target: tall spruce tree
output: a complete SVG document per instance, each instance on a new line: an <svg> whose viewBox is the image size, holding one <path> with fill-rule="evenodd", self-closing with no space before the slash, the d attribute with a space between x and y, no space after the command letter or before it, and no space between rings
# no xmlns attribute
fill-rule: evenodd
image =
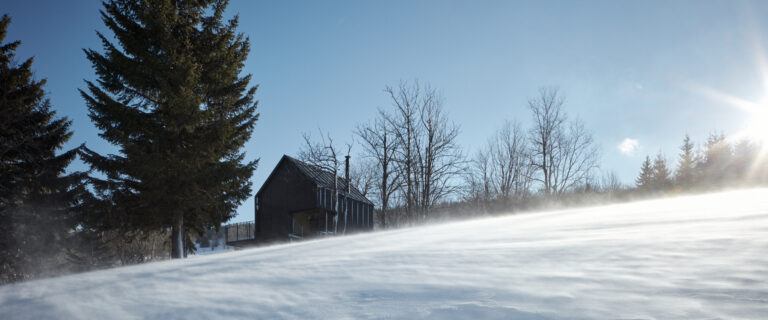
<svg viewBox="0 0 768 320"><path fill-rule="evenodd" d="M89 150L85 151L84 159L105 176L92 179L100 201L94 207L103 219L102 224L108 227L143 230L172 228L172 257L181 259L185 254L184 248L194 248L184 235L203 232L232 218L238 205L250 195L251 187L250 179L258 161L245 162L242 148L250 137L258 116L254 99L256 87L249 87L250 75L240 76L249 50L249 39L236 32L238 17L223 22L223 14L227 4L226 0L180 1L161 0L153 1L114 0L105 2L101 18L117 39L117 45L98 32L105 51L85 50L87 57L92 63L98 77L98 83L87 82L87 91L80 90L89 108L91 119L102 132L102 137L119 148L119 153L104 156Z"/></svg>
<svg viewBox="0 0 768 320"><path fill-rule="evenodd" d="M43 89L46 80L34 80L31 69L33 57L19 63L14 62L15 50L20 44L20 40L3 44L10 18L5 14L0 20L0 284L22 280L41 275L58 273L64 263L61 252L78 222L75 210L84 191L83 183L85 175L79 172L66 174L66 168L77 155L78 148L56 154L72 136L70 129L71 122L64 118L56 118Z"/></svg>
<svg viewBox="0 0 768 320"><path fill-rule="evenodd" d="M652 187L654 172L652 163L650 157L647 155L641 167L641 171L639 175L635 180L637 188L642 191L648 191Z"/></svg>

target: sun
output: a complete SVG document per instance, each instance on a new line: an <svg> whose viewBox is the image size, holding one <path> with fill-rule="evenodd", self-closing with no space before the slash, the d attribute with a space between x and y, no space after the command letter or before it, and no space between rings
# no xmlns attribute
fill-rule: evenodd
<svg viewBox="0 0 768 320"><path fill-rule="evenodd" d="M752 101L732 95L726 94L711 88L700 88L702 93L714 99L736 108L747 116L748 120L742 130L730 135L726 139L734 144L745 141L751 144L755 147L757 152L756 157L752 163L747 169L747 175L751 175L763 169L759 165L764 162L760 159L768 159L768 68L764 68L765 72L763 73L766 86L766 98L759 102Z"/></svg>
<svg viewBox="0 0 768 320"><path fill-rule="evenodd" d="M752 108L747 109L749 120L745 129L739 134L747 139L762 143L768 142L768 105L766 104L753 105Z"/></svg>
<svg viewBox="0 0 768 320"><path fill-rule="evenodd" d="M712 88L704 87L696 87L697 91L714 100L722 102L735 108L746 115L748 120L742 130L733 134L729 135L729 139L734 140L750 140L756 142L768 142L768 98L761 102L757 102L741 98L733 95L727 94ZM768 79L768 73L765 78Z"/></svg>
<svg viewBox="0 0 768 320"><path fill-rule="evenodd" d="M711 87L694 84L690 87L699 93L711 99L721 102L734 108L747 118L741 130L729 135L728 139L733 141L746 140L762 145L761 151L763 155L768 157L768 53L762 43L762 38L753 21L752 32L748 34L749 42L747 46L752 47L753 53L753 69L757 72L756 76L757 83L750 83L754 85L762 84L762 90L758 89L752 97L748 99L724 92Z"/></svg>

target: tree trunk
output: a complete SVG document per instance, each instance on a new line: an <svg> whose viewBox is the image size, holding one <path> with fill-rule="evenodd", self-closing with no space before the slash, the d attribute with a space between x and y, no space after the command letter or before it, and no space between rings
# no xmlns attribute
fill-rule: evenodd
<svg viewBox="0 0 768 320"><path fill-rule="evenodd" d="M171 234L172 239L171 244L172 242L171 257L174 259L180 259L184 257L183 248L184 248L183 243L184 239L183 234L183 215L179 215L176 222L172 228L172 236Z"/></svg>

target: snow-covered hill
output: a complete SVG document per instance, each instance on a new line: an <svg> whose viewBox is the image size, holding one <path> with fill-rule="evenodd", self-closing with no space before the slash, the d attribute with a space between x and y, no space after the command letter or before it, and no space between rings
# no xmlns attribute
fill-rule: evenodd
<svg viewBox="0 0 768 320"><path fill-rule="evenodd" d="M238 318L243 319L403 319L716 319L765 319L768 315L768 190L762 189L554 212L518 215L306 242L95 272L0 287L0 319L119 319L123 318L180 319Z"/></svg>

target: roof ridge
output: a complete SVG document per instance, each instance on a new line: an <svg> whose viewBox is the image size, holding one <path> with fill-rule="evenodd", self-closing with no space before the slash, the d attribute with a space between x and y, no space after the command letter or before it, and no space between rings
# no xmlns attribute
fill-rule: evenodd
<svg viewBox="0 0 768 320"><path fill-rule="evenodd" d="M345 177L326 170L319 166L305 162L285 154L284 157L295 164L301 172L310 178L316 185L328 188L335 183L337 183L341 186L337 190L357 200L373 204L368 198L350 182L348 191L343 186L346 184ZM337 177L334 182L333 176Z"/></svg>
<svg viewBox="0 0 768 320"><path fill-rule="evenodd" d="M317 165L306 162L290 156L288 155L283 155L286 157L290 160L298 163L305 166L323 173L333 175L333 173L329 171L328 171Z"/></svg>

